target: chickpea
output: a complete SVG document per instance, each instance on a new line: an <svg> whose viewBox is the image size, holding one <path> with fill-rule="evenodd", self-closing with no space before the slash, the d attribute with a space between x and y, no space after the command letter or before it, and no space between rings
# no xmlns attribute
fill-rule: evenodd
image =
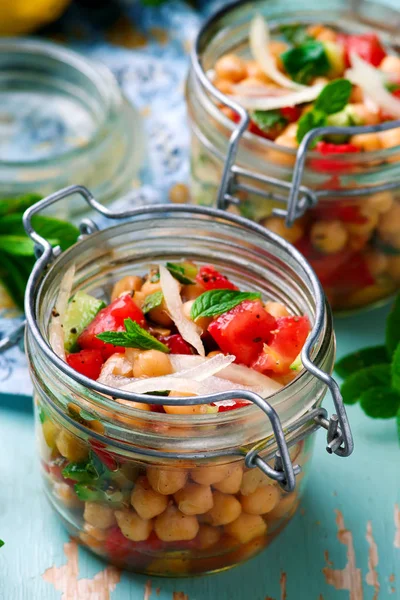
<svg viewBox="0 0 400 600"><path fill-rule="evenodd" d="M277 164L281 167L292 167L295 163L296 159L296 155L293 153L289 153L284 150L280 149L272 149L267 151L267 159ZM280 135L274 140L277 145L287 148L297 149L298 146L297 141L290 138L286 136Z"/></svg>
<svg viewBox="0 0 400 600"><path fill-rule="evenodd" d="M393 194L389 191L382 191L367 197L366 201L369 208L373 211L375 211L380 214L384 213L388 211L392 208L394 201Z"/></svg>
<svg viewBox="0 0 400 600"><path fill-rule="evenodd" d="M233 469L231 473L226 478L219 482L213 484L213 487L217 490L223 493L230 494L234 494L238 493L240 488L243 476L243 469L241 465L236 465Z"/></svg>
<svg viewBox="0 0 400 600"><path fill-rule="evenodd" d="M261 516L241 513L236 520L225 526L225 532L236 539L241 543L246 543L258 537L265 535L267 531L267 525Z"/></svg>
<svg viewBox="0 0 400 600"><path fill-rule="evenodd" d="M169 198L172 203L180 204L189 202L190 198L190 194L188 186L183 183L177 183L171 187L169 191ZM223 93L231 93L226 91Z"/></svg>
<svg viewBox="0 0 400 600"><path fill-rule="evenodd" d="M154 293L158 291L162 291L160 282L151 282L148 278L144 283L142 287L141 292L146 296L147 296Z"/></svg>
<svg viewBox="0 0 400 600"><path fill-rule="evenodd" d="M134 297L134 301L136 305L140 308L142 308L146 298L146 295L142 290L135 292Z"/></svg>
<svg viewBox="0 0 400 600"><path fill-rule="evenodd" d="M350 143L360 148L364 151L376 151L382 149L381 141L377 133L366 133L362 134L356 134L350 137Z"/></svg>
<svg viewBox="0 0 400 600"><path fill-rule="evenodd" d="M364 249L368 243L370 238L370 234L356 235L353 234L349 239L348 244L349 248L354 251L360 251Z"/></svg>
<svg viewBox="0 0 400 600"><path fill-rule="evenodd" d="M284 220L278 217L269 217L269 218L262 220L260 224L276 234L279 235L289 242L293 244L300 240L304 232L302 226L296 221L291 228L286 227Z"/></svg>
<svg viewBox="0 0 400 600"><path fill-rule="evenodd" d="M172 469L163 469L155 466L147 468L147 477L150 484L154 491L164 495L174 494L183 488L186 483L188 474L186 470L176 468Z"/></svg>
<svg viewBox="0 0 400 600"><path fill-rule="evenodd" d="M240 93L240 89L241 87L246 88L253 88L264 87L265 85L265 81L264 83L261 79L254 77L246 77L246 78L242 80L238 85L237 83L236 93Z"/></svg>
<svg viewBox="0 0 400 600"><path fill-rule="evenodd" d="M357 85L353 85L350 97L350 103L353 104L363 104L364 99L364 95L363 91L361 87Z"/></svg>
<svg viewBox="0 0 400 600"><path fill-rule="evenodd" d="M208 327L212 321L212 317L200 317L195 320L196 325L197 325L201 328L203 332L207 330ZM190 312L195 300L188 300L190 301L186 301L183 305L183 311L187 319L191 320Z"/></svg>
<svg viewBox="0 0 400 600"><path fill-rule="evenodd" d="M220 482L228 477L232 472L234 468L234 465L228 464L226 465L209 466L203 467L198 467L192 470L190 474L192 479L197 483L205 485L213 485Z"/></svg>
<svg viewBox="0 0 400 600"><path fill-rule="evenodd" d="M126 276L116 282L113 288L111 296L111 300L113 301L120 296L127 293L139 291L141 288L143 283L141 278L137 276Z"/></svg>
<svg viewBox="0 0 400 600"><path fill-rule="evenodd" d="M185 515L171 503L165 511L155 519L154 529L159 539L166 542L181 541L188 541L195 538L199 530L199 524L196 517L192 515Z"/></svg>
<svg viewBox="0 0 400 600"><path fill-rule="evenodd" d="M95 552L100 553L103 551L104 545L104 540L98 540L87 533L83 531L79 532L79 537L82 542L88 547L92 549Z"/></svg>
<svg viewBox="0 0 400 600"><path fill-rule="evenodd" d="M133 366L133 375L135 378L144 377L157 377L167 375L173 373L171 362L167 354L158 350L151 349L140 353L134 361Z"/></svg>
<svg viewBox="0 0 400 600"><path fill-rule="evenodd" d="M207 414L209 405L189 405L180 404L176 405L163 405L164 411L168 414L173 414L177 415L182 414ZM174 397L192 397L196 395L194 394L172 390L169 392L169 396Z"/></svg>
<svg viewBox="0 0 400 600"><path fill-rule="evenodd" d="M388 272L391 277L397 282L400 282L400 257L399 255L395 256L396 255L392 256L388 256Z"/></svg>
<svg viewBox="0 0 400 600"><path fill-rule="evenodd" d="M83 529L85 533L94 539L98 541L104 541L107 537L107 531L104 529L99 528L94 526L87 522L85 522L83 526Z"/></svg>
<svg viewBox="0 0 400 600"><path fill-rule="evenodd" d="M102 529L106 529L117 523L114 515L113 509L108 506L106 506L93 502L85 502L85 506L83 516L86 522L95 527Z"/></svg>
<svg viewBox="0 0 400 600"><path fill-rule="evenodd" d="M400 58L393 55L389 55L384 58L380 64L379 68L386 73L392 74L400 77Z"/></svg>
<svg viewBox="0 0 400 600"><path fill-rule="evenodd" d="M249 514L260 515L270 512L277 504L280 498L280 492L277 485L266 485L268 486L259 487L256 491L249 495L240 497L240 499L243 511Z"/></svg>
<svg viewBox="0 0 400 600"><path fill-rule="evenodd" d="M247 71L246 66L246 62L238 56L233 54L228 54L223 56L216 61L215 67L215 71L218 78L222 79L226 79L232 82L238 82L246 77Z"/></svg>
<svg viewBox="0 0 400 600"><path fill-rule="evenodd" d="M325 254L330 254L337 253L345 247L348 239L348 233L340 221L317 221L311 226L310 236L313 246L319 251Z"/></svg>
<svg viewBox="0 0 400 600"><path fill-rule="evenodd" d="M281 303L277 302L269 301L264 304L264 307L266 311L274 317L277 318L281 317L290 316L290 314L285 305Z"/></svg>
<svg viewBox="0 0 400 600"><path fill-rule="evenodd" d="M368 269L372 276L375 278L381 275L387 271L388 267L388 256L378 251L371 250L371 251L365 254L365 258Z"/></svg>
<svg viewBox="0 0 400 600"><path fill-rule="evenodd" d="M207 516L209 519L211 524L215 526L225 525L235 520L241 512L242 508L240 502L232 495L222 493L217 490L213 492L213 507L207 512Z"/></svg>
<svg viewBox="0 0 400 600"><path fill-rule="evenodd" d="M379 234L384 235L391 234L400 236L400 202L394 204L389 210L380 217L378 227Z"/></svg>
<svg viewBox="0 0 400 600"><path fill-rule="evenodd" d="M265 84L271 84L272 81L259 65L257 61L253 60L249 60L246 65L247 71L247 78L258 79Z"/></svg>
<svg viewBox="0 0 400 600"><path fill-rule="evenodd" d="M82 505L82 503L76 495L73 489L70 485L62 482L55 482L53 489L54 493L57 497L67 508L72 509L80 508Z"/></svg>
<svg viewBox="0 0 400 600"><path fill-rule="evenodd" d="M42 425L42 430L43 436L48 447L53 450L56 446L56 441L60 428L59 426L49 419L46 418Z"/></svg>
<svg viewBox="0 0 400 600"><path fill-rule="evenodd" d="M213 527L209 525L205 524L201 524L199 530L197 537L199 548L203 550L211 547L218 543L220 539L221 535L221 531L217 527Z"/></svg>
<svg viewBox="0 0 400 600"><path fill-rule="evenodd" d="M61 429L57 435L56 444L58 450L60 454L72 462L79 462L83 461L87 458L88 454L88 449L86 445L80 440L71 433L65 429Z"/></svg>
<svg viewBox="0 0 400 600"><path fill-rule="evenodd" d="M135 510L142 519L147 520L163 513L168 504L168 500L167 496L163 495L152 489L148 481L145 477L141 477L137 480L131 495L131 504Z"/></svg>
<svg viewBox="0 0 400 600"><path fill-rule="evenodd" d="M273 510L268 513L268 520L273 519L279 519L292 513L297 506L298 498L296 491L283 496L278 504L274 508Z"/></svg>
<svg viewBox="0 0 400 600"><path fill-rule="evenodd" d="M383 148L390 148L395 147L400 145L400 127L383 131L377 134L379 137Z"/></svg>
<svg viewBox="0 0 400 600"><path fill-rule="evenodd" d="M245 472L243 475L242 483L240 488L240 492L242 496L250 495L257 490L259 486L264 485L271 484L271 480L257 468L253 468Z"/></svg>
<svg viewBox="0 0 400 600"><path fill-rule="evenodd" d="M180 511L186 515L194 515L203 514L209 511L213 506L213 495L210 486L207 486L194 483L189 483L186 487L174 494L175 501Z"/></svg>
<svg viewBox="0 0 400 600"><path fill-rule="evenodd" d="M213 84L219 91L225 95L232 95L234 92L233 87L233 83L227 79L219 79L219 78L215 80L214 79Z"/></svg>
<svg viewBox="0 0 400 600"><path fill-rule="evenodd" d="M173 321L170 316L164 298L160 305L152 309L148 312L148 316L151 321L164 327L170 327L173 325Z"/></svg>
<svg viewBox="0 0 400 600"><path fill-rule="evenodd" d="M183 286L181 292L181 296L183 301L185 302L190 300L194 300L203 293L205 292L205 288L200 284L198 283L194 283L196 284L184 285Z"/></svg>
<svg viewBox="0 0 400 600"><path fill-rule="evenodd" d="M377 125L380 121L380 117L378 112L374 112L370 110L362 103L355 103L350 105L352 111L358 118L361 123L365 125Z"/></svg>
<svg viewBox="0 0 400 600"><path fill-rule="evenodd" d="M118 510L114 512L119 527L123 535L127 538L135 542L138 542L147 540L153 528L152 520L145 520L139 517L140 516L133 511L127 510Z"/></svg>
<svg viewBox="0 0 400 600"><path fill-rule="evenodd" d="M113 375L117 376L132 377L132 362L128 358L126 354L120 353L115 353L109 357L104 364L103 368L106 372L110 371Z"/></svg>

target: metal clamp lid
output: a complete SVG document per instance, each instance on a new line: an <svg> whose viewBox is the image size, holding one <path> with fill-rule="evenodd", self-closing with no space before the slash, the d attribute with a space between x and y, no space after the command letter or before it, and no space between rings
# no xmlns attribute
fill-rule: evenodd
<svg viewBox="0 0 400 600"><path fill-rule="evenodd" d="M287 208L273 208L273 214L284 218L288 228L309 209L315 206L320 198L332 195L332 190L315 190L303 185L302 181L307 153L315 139L324 135L350 135L382 132L400 127L400 120L391 121L377 125L340 127L332 126L320 127L312 130L304 137L297 150L292 180L286 181L266 175L254 172L235 164L240 141L249 126L250 120L249 112L230 97L226 96L215 87L204 70L202 64L202 38L208 39L206 33L220 17L234 6L241 4L244 0L240 0L230 5L226 6L209 18L203 25L196 38L191 55L191 62L196 78L204 89L214 100L230 108L239 115L239 120L235 125L230 137L217 198L217 208L224 210L231 204L240 205L240 200L235 194L241 191L248 192L258 196L262 199L268 199L284 204ZM389 190L400 187L400 180L371 187L366 186L333 191L337 197L351 197L363 195ZM271 193L251 185L251 181L264 184L278 190ZM243 182L244 177L250 180L249 184Z"/></svg>
<svg viewBox="0 0 400 600"><path fill-rule="evenodd" d="M45 269L60 252L34 230L32 223L32 217L45 208L73 194L79 193L91 208L108 218L116 220L144 215L172 213L191 214L221 219L249 229L284 249L299 263L309 279L316 304L315 323L302 351L302 360L304 368L324 383L332 393L336 413L328 421L325 409L319 408L309 412L292 427L290 431L302 430L301 437L304 437L304 427L308 433L320 427L327 429L327 451L342 456L349 456L353 450L353 439L345 410L338 386L331 375L318 368L312 361L312 350L324 325L325 298L320 284L312 269L300 253L284 240L257 224L242 217L211 208L197 206L165 204L141 207L121 212L113 212L101 205L84 186L70 186L51 195L29 208L24 214L23 222L27 233L35 243L37 261L30 276L27 286L25 300L25 312L28 327L40 349L53 364L65 374L82 385L106 395L115 395L115 389L92 380L78 373L56 355L42 335L37 323L36 312L36 300ZM269 419L278 449L275 458L275 467L271 467L260 455L259 445L247 452L242 449L217 453L218 456L237 454L243 456L248 467L258 467L271 478L277 480L283 489L290 491L295 488L295 476L301 469L291 462L288 447L279 417L270 403L256 393L245 390L239 390L202 396L180 398L179 402L188 405L209 403L229 399L246 399L259 407ZM176 405L176 399L172 397L161 397L154 395L142 395L119 390L118 395L121 399L160 405ZM81 224L82 235L89 234L98 229L92 221L85 219ZM153 451L157 456L167 458L181 456L176 454ZM210 457L212 453L193 453L193 458ZM183 457L190 458L191 454L185 453ZM295 437L293 443L299 439Z"/></svg>

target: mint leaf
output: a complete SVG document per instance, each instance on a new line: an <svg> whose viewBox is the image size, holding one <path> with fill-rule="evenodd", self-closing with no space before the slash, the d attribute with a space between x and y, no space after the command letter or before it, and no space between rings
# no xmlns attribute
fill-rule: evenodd
<svg viewBox="0 0 400 600"><path fill-rule="evenodd" d="M32 193L16 197L10 197L0 198L0 217L18 212L22 213L28 208L40 200L41 200L42 196L41 195Z"/></svg>
<svg viewBox="0 0 400 600"><path fill-rule="evenodd" d="M400 84L395 82L386 82L385 85L385 89L386 87L387 91L392 92L390 93L396 92L400 90Z"/></svg>
<svg viewBox="0 0 400 600"><path fill-rule="evenodd" d="M5 542L1 539L0 540L0 548L4 546Z"/></svg>
<svg viewBox="0 0 400 600"><path fill-rule="evenodd" d="M288 42L295 46L301 45L302 44L313 39L312 37L308 35L306 27L302 25L298 24L292 24L288 25L282 25L279 27L279 31Z"/></svg>
<svg viewBox="0 0 400 600"><path fill-rule="evenodd" d="M390 419L396 416L400 405L400 394L396 391L386 386L376 386L364 391L361 395L360 400L360 404L365 413L372 418Z"/></svg>
<svg viewBox="0 0 400 600"><path fill-rule="evenodd" d="M335 365L335 370L341 378L345 378L354 373L366 367L378 364L388 363L389 361L385 346L376 346L362 349L342 357Z"/></svg>
<svg viewBox="0 0 400 600"><path fill-rule="evenodd" d="M391 373L390 364L380 364L367 367L356 372L349 376L341 386L341 391L344 403L347 404L352 404L356 403L364 392L373 387L389 387Z"/></svg>
<svg viewBox="0 0 400 600"><path fill-rule="evenodd" d="M391 385L393 389L400 393L400 343L399 343L393 355L392 363L391 368Z"/></svg>
<svg viewBox="0 0 400 600"><path fill-rule="evenodd" d="M161 305L162 302L164 297L162 291L157 291L147 296L146 297L144 303L142 307L142 311L145 315L146 314L153 309Z"/></svg>
<svg viewBox="0 0 400 600"><path fill-rule="evenodd" d="M284 125L288 122L281 114L279 110L256 110L251 113L251 119L257 126L260 130L267 132L277 125Z"/></svg>
<svg viewBox="0 0 400 600"><path fill-rule="evenodd" d="M167 262L169 263L166 263L166 267L173 277L181 283L185 285L189 285L195 283L193 280L186 276L184 266L178 265L180 264L171 263Z"/></svg>
<svg viewBox="0 0 400 600"><path fill-rule="evenodd" d="M257 300L261 298L261 293L242 292L234 290L218 289L214 290L210 290L200 295L194 302L191 309L191 319L195 320L200 317L211 317L219 315L230 310L245 300Z"/></svg>
<svg viewBox="0 0 400 600"><path fill-rule="evenodd" d="M0 251L3 251L8 254L18 256L34 256L34 245L32 241L26 236L11 235L0 235Z"/></svg>
<svg viewBox="0 0 400 600"><path fill-rule="evenodd" d="M331 68L324 46L321 42L314 40L308 40L302 44L286 51L281 54L281 59L287 73L291 76L293 80L303 84L308 84L311 79L317 76L325 75Z"/></svg>
<svg viewBox="0 0 400 600"><path fill-rule="evenodd" d="M335 114L343 110L349 101L352 88L351 82L346 79L336 79L326 85L320 93L315 102L314 108L323 112L327 115Z"/></svg>
<svg viewBox="0 0 400 600"><path fill-rule="evenodd" d="M400 445L400 408L396 416L396 426L398 438L399 443Z"/></svg>
<svg viewBox="0 0 400 600"><path fill-rule="evenodd" d="M324 127L327 123L327 118L325 114L319 111L313 110L302 115L302 116L298 122L297 134L296 135L298 143L300 143L307 133L313 129L320 127ZM317 138L312 141L309 147L313 148L319 140L321 138Z"/></svg>
<svg viewBox="0 0 400 600"><path fill-rule="evenodd" d="M117 346L137 348L145 350L153 349L168 353L170 352L169 348L158 340L135 322L129 318L124 320L126 331L122 332L110 331L101 333L96 336L99 339L107 343Z"/></svg>
<svg viewBox="0 0 400 600"><path fill-rule="evenodd" d="M391 311L388 316L386 323L386 331L385 342L388 353L390 357L393 355L397 347L400 342L400 293L396 298L393 306Z"/></svg>

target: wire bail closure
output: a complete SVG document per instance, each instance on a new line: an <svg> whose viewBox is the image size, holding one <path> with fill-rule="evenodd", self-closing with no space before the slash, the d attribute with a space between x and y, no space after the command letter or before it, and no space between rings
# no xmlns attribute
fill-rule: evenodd
<svg viewBox="0 0 400 600"><path fill-rule="evenodd" d="M400 127L400 120L386 122L378 125L342 127L330 126L316 128L307 133L298 147L292 178L289 182L262 174L257 174L235 163L241 138L246 131L250 122L249 112L230 97L224 95L216 88L208 77L202 66L202 41L211 25L224 13L231 7L227 6L213 15L204 23L197 36L191 54L191 63L195 74L202 87L209 93L213 100L230 108L239 115L239 120L235 125L230 137L217 198L217 207L223 211L230 205L240 206L240 200L235 194L241 191L251 193L263 199L273 200L284 205L284 208L274 208L272 214L284 218L287 227L291 227L295 221L316 205L320 199L332 194L332 190L314 190L302 184L307 153L315 139L321 136L330 134L343 135L351 135L367 133L376 133L393 129ZM393 189L400 187L400 181L381 184L372 188L366 186L362 187L339 190L335 190L335 197L348 197L361 196ZM250 184L254 182L265 184L277 190L268 192ZM244 183L242 179L249 179L251 183Z"/></svg>
<svg viewBox="0 0 400 600"><path fill-rule="evenodd" d="M36 310L37 295L47 266L55 259L59 252L55 252L50 243L35 231L32 224L32 217L40 211L73 194L79 194L89 206L105 217L115 220L130 218L157 213L186 213L223 219L251 230L288 251L301 265L310 280L316 303L315 324L302 350L302 362L305 369L326 384L332 394L336 412L328 421L326 409L318 408L310 411L286 431L299 434L292 438L289 446L320 427L327 429L328 452L343 456L349 456L353 450L353 440L345 409L338 386L331 376L318 368L311 360L312 349L318 338L324 323L325 300L321 286L312 269L299 252L284 240L257 224L242 217L208 207L165 204L141 207L121 212L113 212L99 203L86 187L75 185L63 189L45 198L26 210L23 219L24 228L37 247L38 258L28 281L25 298L25 311L27 324L41 350L53 364L69 377L84 386L106 395L115 395L115 389L92 380L78 373L56 355L43 337L37 325ZM278 415L269 402L257 394L248 390L229 391L204 396L188 397L179 401L188 405L209 403L229 399L247 399L260 408L269 419L278 449L275 456L275 464L272 468L261 455L265 448L257 446L247 452L239 448L234 452L219 452L216 456L233 455L244 456L246 466L250 468L258 467L267 475L278 482L285 491L292 491L295 487L295 477L300 471L300 466L292 464L285 435ZM158 404L174 405L177 401L172 397L162 398L158 396L146 395L146 399L141 395L119 390L118 395L121 399ZM86 219L80 225L81 235L86 237L98 229L93 221ZM153 451L158 457L170 458L180 456L176 454ZM194 458L209 458L213 453L195 453ZM190 458L190 454L185 453L183 457Z"/></svg>

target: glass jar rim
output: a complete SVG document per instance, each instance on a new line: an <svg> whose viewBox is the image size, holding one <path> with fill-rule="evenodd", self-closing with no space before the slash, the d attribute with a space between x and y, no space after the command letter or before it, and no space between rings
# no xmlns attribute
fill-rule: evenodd
<svg viewBox="0 0 400 600"><path fill-rule="evenodd" d="M218 22L229 13L247 5L254 8L253 3L249 0L234 0L213 13L203 24L196 37L191 56L191 69L194 73L196 82L208 78L202 64L202 55L207 45L208 32L218 33ZM334 153L333 155L345 165L355 162L360 164L368 163L372 160L383 160L389 158L400 150L400 144L393 147L376 150L368 150L361 153L348 154L344 153ZM221 125L228 129L231 136L239 126L231 120L211 101L203 84L200 84L196 90L201 96L203 104L208 112ZM245 130L242 136L246 140L259 143L261 148L278 151L283 155L290 157L296 157L298 149L282 146L274 141L262 137ZM384 11L387 16L396 15L400 23L400 12L390 7L380 5L369 1L363 3L371 7L378 7L380 12ZM309 148L306 156L310 158L321 158L321 154ZM209 82L217 101L218 96L227 97ZM400 127L400 119L393 121L393 129ZM203 37L207 40L205 44L201 41ZM333 156L330 152L327 156Z"/></svg>
<svg viewBox="0 0 400 600"><path fill-rule="evenodd" d="M8 54L14 52L21 53L31 57L33 53L40 57L49 58L58 62L61 66L66 64L78 73L82 75L101 92L102 107L103 117L90 138L84 144L70 148L55 156L51 155L33 160L14 160L0 159L0 167L22 169L31 169L49 167L56 159L57 165L78 159L82 155L96 148L101 142L104 137L104 126L111 112L118 110L122 100L116 80L107 67L83 56L71 49L53 42L40 40L30 37L7 37L0 40L0 53Z"/></svg>

